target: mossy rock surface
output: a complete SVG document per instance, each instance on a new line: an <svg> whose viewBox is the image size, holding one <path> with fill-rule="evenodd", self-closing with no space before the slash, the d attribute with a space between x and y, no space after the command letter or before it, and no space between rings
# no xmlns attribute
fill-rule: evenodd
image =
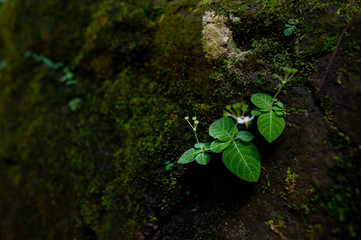
<svg viewBox="0 0 361 240"><path fill-rule="evenodd" d="M360 157L361 131L357 120L360 116L360 45L359 16L352 17L361 6L353 1L299 1L286 4L271 0L224 1L108 0L85 1L39 0L32 1L8 0L0 4L0 61L0 216L0 239L256 239L358 239L360 235ZM248 129L255 134L255 144L260 151L262 162L261 178L257 183L247 183L237 178L223 166L221 156L213 153L207 166L176 164L177 159L195 143L194 135L183 117L196 115L200 122L197 130L200 141L207 141L208 126L221 116L225 105L236 102L250 102L250 96L257 91L272 94L279 83L271 77L273 73L280 73L283 66L296 67L300 72L279 96L287 110L285 131L278 140L269 145L257 131L255 123ZM235 45L222 47L248 53L242 57L224 54L217 59L208 59L204 43L204 15L211 12L218 16L232 41L223 41ZM298 21L296 35L284 36L284 26L290 18ZM64 82L65 66L73 75L74 83ZM299 176L295 181L290 180L288 169ZM62 63L62 67L52 68L46 57L54 63Z"/></svg>

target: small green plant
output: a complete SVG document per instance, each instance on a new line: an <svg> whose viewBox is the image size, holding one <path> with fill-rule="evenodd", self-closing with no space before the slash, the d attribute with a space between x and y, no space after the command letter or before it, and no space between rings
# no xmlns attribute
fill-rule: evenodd
<svg viewBox="0 0 361 240"><path fill-rule="evenodd" d="M75 98L71 100L70 100L68 104L69 107L71 111L77 111L75 110L79 109L80 106L82 102L82 99L80 98Z"/></svg>
<svg viewBox="0 0 361 240"><path fill-rule="evenodd" d="M40 55L32 53L28 51L25 54L26 57L30 57L39 62L43 63L46 67L51 69L56 70L57 70L64 66L63 65L62 63L56 63L52 61L52 60L47 57L43 55Z"/></svg>
<svg viewBox="0 0 361 240"><path fill-rule="evenodd" d="M64 75L60 78L60 81L64 83L65 83L66 86L68 86L72 85L77 84L77 80L75 79L74 78L74 74L67 68L69 67L65 67L63 70Z"/></svg>
<svg viewBox="0 0 361 240"><path fill-rule="evenodd" d="M57 62L59 63L56 63L47 57L43 55L40 55L32 53L28 51L25 54L26 57L30 57L34 59L36 61L42 63L48 68L52 69L53 70L57 70L62 69L63 74L61 78L60 77L60 82L64 83L67 86L78 84L76 79L74 79L74 74L70 71L68 67L64 67L63 63ZM82 98L74 98L68 102L68 105L71 111L76 111L80 106L82 102ZM1 67L0 65L0 69L1 71Z"/></svg>
<svg viewBox="0 0 361 240"><path fill-rule="evenodd" d="M165 161L165 167L166 171L169 171L173 169L174 164L169 161Z"/></svg>
<svg viewBox="0 0 361 240"><path fill-rule="evenodd" d="M258 108L251 110L251 116L246 115L249 110L249 105L238 103L231 105L227 105L222 118L217 120L210 125L209 130L209 135L215 139L211 142L201 143L198 138L197 133L197 126L199 122L196 117L192 118L193 124L189 121L189 117L185 117L185 119L193 130L197 142L194 147L188 150L178 159L178 163L185 164L195 161L203 166L210 162L210 153L222 153L222 158L223 162L228 169L237 176L242 179L249 182L257 182L259 178L261 168L259 151L255 145L251 142L254 138L253 134L245 129L239 130L237 126L243 126L247 129L250 122L258 115L257 126L259 131L266 140L271 143L280 136L285 127L285 122L282 117L283 113L283 103L276 98L285 84L293 77L297 70L292 68L284 67L283 70L285 74L284 78L274 73L274 77L279 79L281 82L274 97L264 93L257 93L252 95L251 102Z"/></svg>
<svg viewBox="0 0 361 240"><path fill-rule="evenodd" d="M57 70L62 69L63 73L62 77L60 79L61 82L65 83L66 86L77 84L77 80L75 79L74 78L74 74L70 71L68 67L64 67L63 63L57 62L59 63L56 63L47 57L42 55L35 54L28 51L25 54L26 57L31 57L38 62L39 62L43 63L46 67L51 69L53 70Z"/></svg>
<svg viewBox="0 0 361 240"><path fill-rule="evenodd" d="M289 19L287 24L285 24L285 28L286 27L283 32L285 36L289 36L293 34L296 34L297 32L297 27L296 29L297 21L293 19Z"/></svg>
<svg viewBox="0 0 361 240"><path fill-rule="evenodd" d="M252 110L251 113L254 116L258 116L257 125L258 129L263 137L270 143L279 137L283 131L285 126L285 122L282 117L284 109L284 104L276 99L281 90L287 82L289 82L297 71L297 69L283 67L284 77L274 74L273 77L280 80L280 84L278 85L278 89L274 97L264 93L259 93L253 94L251 98L251 102L258 108Z"/></svg>
<svg viewBox="0 0 361 240"><path fill-rule="evenodd" d="M333 36L335 37L330 37L326 39L326 42L325 42L322 50L328 52L334 51L336 49L336 45L338 38L339 37Z"/></svg>

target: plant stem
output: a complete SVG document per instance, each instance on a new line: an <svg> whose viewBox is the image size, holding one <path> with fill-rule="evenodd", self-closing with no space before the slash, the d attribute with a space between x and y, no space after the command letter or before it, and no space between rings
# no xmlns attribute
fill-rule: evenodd
<svg viewBox="0 0 361 240"><path fill-rule="evenodd" d="M289 76L288 78L289 74L286 74L284 79L282 80L281 85L280 85L278 90L273 98L272 107L273 105L273 104L276 100L276 98L280 92L281 90L284 86L294 75L295 74L291 74L290 78Z"/></svg>
<svg viewBox="0 0 361 240"><path fill-rule="evenodd" d="M187 120L188 123L193 130L194 128L191 123Z"/></svg>
<svg viewBox="0 0 361 240"><path fill-rule="evenodd" d="M274 101L275 103L276 98L280 92L284 85L285 84L281 84L278 90L273 98L273 101L272 106L273 106Z"/></svg>
<svg viewBox="0 0 361 240"><path fill-rule="evenodd" d="M200 144L200 143L195 130L193 130L194 133L198 144Z"/></svg>

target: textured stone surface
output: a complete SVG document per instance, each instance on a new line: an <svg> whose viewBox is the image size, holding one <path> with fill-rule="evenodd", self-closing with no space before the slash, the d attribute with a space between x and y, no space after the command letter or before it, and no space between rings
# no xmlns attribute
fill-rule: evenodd
<svg viewBox="0 0 361 240"><path fill-rule="evenodd" d="M225 24L227 19L222 15L218 15L214 12L206 11L203 16L202 22L203 28L202 34L203 48L206 54L206 57L213 60L220 59L220 58L229 59L232 61L239 59L245 56L248 52L240 52L240 50L237 51L236 46L233 39L232 32L226 24Z"/></svg>

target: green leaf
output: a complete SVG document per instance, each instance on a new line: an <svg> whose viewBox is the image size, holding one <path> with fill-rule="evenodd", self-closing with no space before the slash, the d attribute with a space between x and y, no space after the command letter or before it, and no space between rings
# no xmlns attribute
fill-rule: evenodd
<svg viewBox="0 0 361 240"><path fill-rule="evenodd" d="M82 102L82 99L80 98L75 98L71 100L70 100L68 104L69 107L71 111L77 111L75 110L79 109L80 106Z"/></svg>
<svg viewBox="0 0 361 240"><path fill-rule="evenodd" d="M68 86L77 84L77 80L73 79L66 81L65 85Z"/></svg>
<svg viewBox="0 0 361 240"><path fill-rule="evenodd" d="M221 141L227 141L232 139L232 136L231 136L233 129L235 126L233 120L227 117L226 117L219 119L212 123L209 128L209 135L216 139L218 139Z"/></svg>
<svg viewBox="0 0 361 240"><path fill-rule="evenodd" d="M222 154L222 158L225 165L230 171L240 178L246 181L251 182L257 182L260 174L261 165L260 162L260 155L257 148L251 143L243 143L238 141L234 141Z"/></svg>
<svg viewBox="0 0 361 240"><path fill-rule="evenodd" d="M197 143L193 146L197 149L204 149L204 151L209 151L210 149L211 143Z"/></svg>
<svg viewBox="0 0 361 240"><path fill-rule="evenodd" d="M283 114L283 112L281 111L277 111L274 113L278 116L282 116Z"/></svg>
<svg viewBox="0 0 361 240"><path fill-rule="evenodd" d="M282 108L284 107L283 103L279 101L278 101L274 104Z"/></svg>
<svg viewBox="0 0 361 240"><path fill-rule="evenodd" d="M196 156L196 159L197 163L198 163L202 165L207 165L205 164L209 163L210 159L210 154L202 152L200 153Z"/></svg>
<svg viewBox="0 0 361 240"><path fill-rule="evenodd" d="M210 148L212 152L219 153L221 152L229 146L231 142L231 140L230 140L226 142L222 142L218 140L216 140L212 142Z"/></svg>
<svg viewBox="0 0 361 240"><path fill-rule="evenodd" d="M192 148L188 150L184 153L183 154L178 160L177 162L180 164L186 164L191 162L194 161L197 155L203 151L199 149L197 149Z"/></svg>
<svg viewBox="0 0 361 240"><path fill-rule="evenodd" d="M258 117L257 124L258 128L260 132L269 143L273 142L276 139L280 136L283 131L285 127L285 122L283 118L279 116L277 116L275 112L271 110L271 111L262 114Z"/></svg>
<svg viewBox="0 0 361 240"><path fill-rule="evenodd" d="M251 115L256 116L258 116L262 113L260 108L255 108L257 109L254 109L251 111Z"/></svg>
<svg viewBox="0 0 361 240"><path fill-rule="evenodd" d="M60 81L62 82L66 82L64 81L70 80L74 78L74 74L70 72L69 72L65 74L61 77Z"/></svg>
<svg viewBox="0 0 361 240"><path fill-rule="evenodd" d="M278 106L273 106L273 108L272 109L276 111L281 111L284 109Z"/></svg>
<svg viewBox="0 0 361 240"><path fill-rule="evenodd" d="M288 23L293 24L298 24L296 23L298 22L293 19L289 19Z"/></svg>
<svg viewBox="0 0 361 240"><path fill-rule="evenodd" d="M284 35L286 36L290 36L293 32L294 31L290 28L286 28L284 31Z"/></svg>
<svg viewBox="0 0 361 240"><path fill-rule="evenodd" d="M273 101L273 99L270 95L262 93L255 93L257 94L253 94L251 98L251 102L258 107L262 109L270 109L272 105Z"/></svg>
<svg viewBox="0 0 361 240"><path fill-rule="evenodd" d="M250 132L246 131L241 131L236 135L235 139L239 139L245 142L249 142L253 140L254 139L254 135Z"/></svg>

